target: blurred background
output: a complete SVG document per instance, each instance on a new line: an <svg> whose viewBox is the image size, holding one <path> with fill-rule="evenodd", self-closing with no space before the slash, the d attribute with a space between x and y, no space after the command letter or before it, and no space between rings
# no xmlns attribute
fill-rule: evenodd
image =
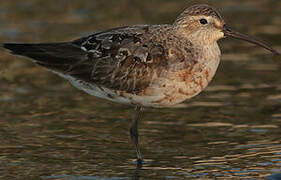
<svg viewBox="0 0 281 180"><path fill-rule="evenodd" d="M90 96L72 87L68 82L20 57L11 56L7 51L1 50L0 57L0 179L46 179L113 180L137 178L144 179L176 179L191 178L244 179L248 178L257 179L267 177L281 172L281 144L280 140L281 110L281 84L280 57L275 57L266 50L244 42L225 38L219 42L223 54L221 64L214 79L207 89L198 96L184 103L181 108L163 109L146 109L144 117L139 125L141 146L144 158L149 162L136 174L134 165L135 151L128 134L133 109L122 105L116 104ZM206 3L214 6L220 11L228 25L238 31L265 40L281 53L281 0L261 0L257 1L247 0L226 1L214 0L210 1L156 0L147 1L127 0L108 0L104 1L82 0L44 0L14 1L0 1L0 42L51 42L68 41L97 31L120 26L138 24L162 24L171 23L185 8L197 3Z"/></svg>

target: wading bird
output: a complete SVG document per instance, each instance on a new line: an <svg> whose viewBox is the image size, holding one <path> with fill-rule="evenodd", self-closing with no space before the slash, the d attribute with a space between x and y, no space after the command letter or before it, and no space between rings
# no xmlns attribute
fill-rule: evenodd
<svg viewBox="0 0 281 180"><path fill-rule="evenodd" d="M201 92L208 84L212 80L220 61L221 53L217 41L222 38L229 37L244 40L262 47L278 55L278 52L262 42L232 30L227 26L219 13L213 8L207 5L195 5L190 7L180 14L172 24L158 25L140 25L121 27L100 32L68 42L33 44L11 43L4 43L3 47L10 50L14 54L31 58L33 62L48 69L71 82L77 88L86 92L91 95L119 103L134 106L137 110L131 126L130 131L131 138L136 148L138 163L143 163L138 141L138 123L142 107L170 107L193 97Z"/></svg>

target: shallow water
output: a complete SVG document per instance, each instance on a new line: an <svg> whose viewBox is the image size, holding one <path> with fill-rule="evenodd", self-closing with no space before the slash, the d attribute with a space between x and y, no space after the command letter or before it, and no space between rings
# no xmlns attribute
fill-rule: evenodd
<svg viewBox="0 0 281 180"><path fill-rule="evenodd" d="M143 155L147 162L141 169L136 169L136 165L132 163L135 158L135 150L129 139L128 131L133 110L129 107L111 103L88 95L72 87L68 82L20 57L14 57L1 50L0 61L0 179L85 180L161 179L182 179L186 178L201 179L246 179L275 178L281 171L281 143L280 139L281 111L281 85L280 57L275 57L261 48L239 41L226 39L219 42L223 52L221 64L213 81L205 91L198 96L184 103L181 108L163 109L146 109L139 128ZM0 1L0 42L33 42L66 41L99 30L130 24L140 24L169 23L184 9L192 4L185 1L154 0L145 2L124 0L92 1L88 0L76 1L44 1L34 0L26 1ZM235 29L268 41L275 48L281 51L281 1L274 0L252 1L223 1L215 0L211 2L220 10L228 23Z"/></svg>

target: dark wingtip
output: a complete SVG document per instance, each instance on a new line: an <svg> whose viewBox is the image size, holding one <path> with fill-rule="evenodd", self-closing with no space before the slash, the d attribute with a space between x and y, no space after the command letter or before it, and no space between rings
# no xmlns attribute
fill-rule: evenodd
<svg viewBox="0 0 281 180"><path fill-rule="evenodd" d="M1 45L3 48L10 49L12 47L12 43L3 43L5 44L1 44Z"/></svg>
<svg viewBox="0 0 281 180"><path fill-rule="evenodd" d="M2 47L11 51L10 53L17 55L29 56L28 55L28 54L40 51L40 49L38 45L39 44L32 44L16 43L5 43L1 45L3 46Z"/></svg>
<svg viewBox="0 0 281 180"><path fill-rule="evenodd" d="M15 54L19 54L22 50L21 49L22 45L14 43L5 43L0 45L2 46L2 47L9 50L13 53Z"/></svg>

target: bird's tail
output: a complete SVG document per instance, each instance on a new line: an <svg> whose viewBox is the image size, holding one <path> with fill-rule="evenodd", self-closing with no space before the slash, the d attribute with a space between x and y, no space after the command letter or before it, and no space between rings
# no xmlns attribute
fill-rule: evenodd
<svg viewBox="0 0 281 180"><path fill-rule="evenodd" d="M51 43L35 44L31 44L9 43L5 43L4 42L3 47L10 50L12 54L24 56L33 59L34 62L49 69L57 71L65 71L72 65L77 63L85 58L85 52L78 46L70 42L63 42L61 43Z"/></svg>

